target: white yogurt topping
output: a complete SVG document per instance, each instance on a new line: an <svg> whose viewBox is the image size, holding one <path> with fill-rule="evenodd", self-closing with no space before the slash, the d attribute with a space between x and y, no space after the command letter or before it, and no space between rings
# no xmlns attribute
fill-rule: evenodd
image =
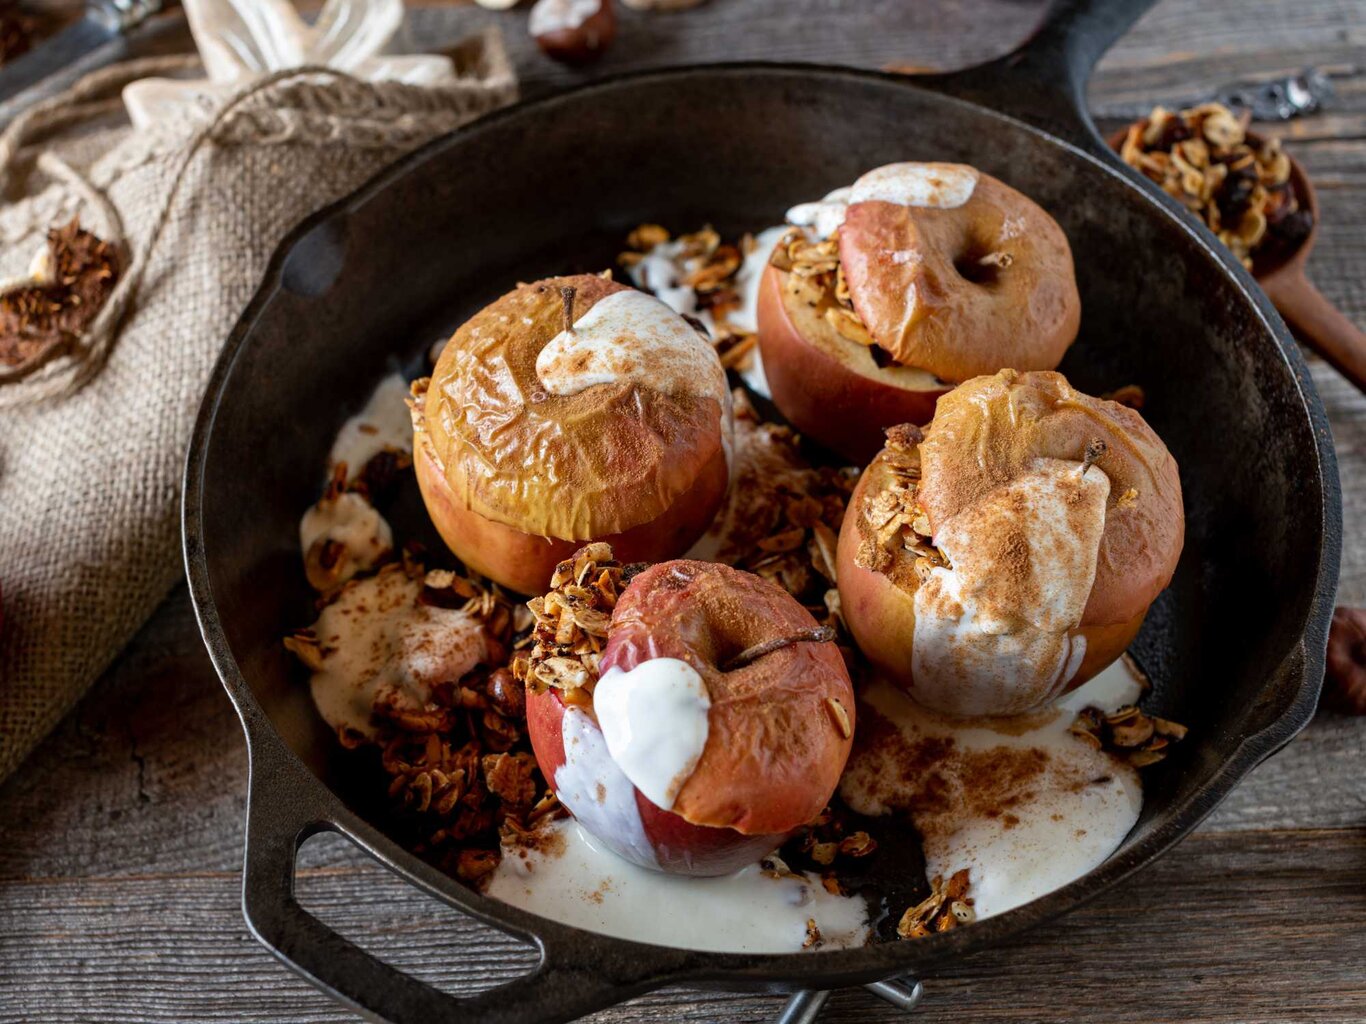
<svg viewBox="0 0 1366 1024"><path fill-rule="evenodd" d="M314 544L330 540L339 543L342 547L333 582L338 583L351 579L356 573L374 567L393 546L392 530L384 517L358 493L345 492L334 498L324 498L305 512L300 522L299 533L301 550L306 559Z"/></svg>
<svg viewBox="0 0 1366 1024"><path fill-rule="evenodd" d="M834 190L819 201L801 204L788 211L786 219L790 224L809 229L818 238L828 238L843 224L848 206L865 201L882 201L909 207L949 209L960 207L970 200L980 176L974 169L966 166L904 162L886 165L867 172L851 186Z"/></svg>
<svg viewBox="0 0 1366 1024"><path fill-rule="evenodd" d="M815 920L823 950L863 945L869 937L866 902L860 897L837 896L826 891L818 879L774 878L754 865L727 876L699 878L648 870L623 862L572 821L555 822L556 840L536 850L507 849L486 891L488 895L541 916L593 932L670 947L723 952L778 953L802 951L808 935L807 921Z"/></svg>
<svg viewBox="0 0 1366 1024"><path fill-rule="evenodd" d="M461 678L487 658L486 634L480 621L462 610L435 607L420 603L421 581L409 579L402 571L392 569L350 585L321 614L314 628L324 665L311 679L312 697L322 717L334 728L372 739L376 731L373 714L376 707L416 711L425 708L435 684Z"/></svg>
<svg viewBox="0 0 1366 1024"><path fill-rule="evenodd" d="M960 207L970 200L980 175L969 166L905 162L886 165L867 172L853 184L849 200L850 205L868 201L881 201L911 207L950 209Z"/></svg>
<svg viewBox="0 0 1366 1024"><path fill-rule="evenodd" d="M1142 787L1136 770L1067 731L1079 709L1091 705L1109 711L1136 700L1142 688L1123 658L1044 713L1012 719L953 719L925 710L888 682L875 681L862 696L866 705L897 726L903 749L894 741L856 752L841 783L841 795L858 812L883 815L894 809L907 809L923 840L928 875L948 877L964 867L970 870L970 895L979 918L999 914L1058 889L1095 868L1113 852L1136 823L1142 804ZM1007 779L1018 771L1018 782L985 782L998 792L1001 806L985 811L969 787L984 785L982 778ZM925 743L950 744L940 757L922 764L903 753ZM918 803L907 796L922 791L932 776L936 798Z"/></svg>
<svg viewBox="0 0 1366 1024"><path fill-rule="evenodd" d="M568 706L562 718L561 732L566 762L556 770L553 784L560 802L594 835L614 837L615 854L643 867L657 869L658 861L653 846L646 836L632 784L612 757L598 725L587 711L577 706Z"/></svg>
<svg viewBox="0 0 1366 1024"><path fill-rule="evenodd" d="M708 714L711 704L708 688L699 673L687 662L673 658L655 658L644 661L627 672L614 667L601 676L594 691L593 706L610 755L628 779L656 806L671 811L681 788L688 781L702 755L709 733Z"/></svg>
<svg viewBox="0 0 1366 1024"><path fill-rule="evenodd" d="M1010 714L1046 703L1076 674L1085 652L1085 639L1068 635L1079 623L1094 582L1099 546L1104 530L1109 478L1095 465L1082 476L1081 463L1039 458L1032 472L992 491L977 504L943 523L933 539L949 560L952 568L935 568L916 590L913 658L914 696L929 708L956 715Z"/></svg>
<svg viewBox="0 0 1366 1024"><path fill-rule="evenodd" d="M730 403L724 372L710 343L668 305L653 296L634 290L625 290L605 296L574 323L572 331L561 331L538 354L535 373L550 393L569 396L599 384L621 382L635 383L669 394L682 394L714 398L724 411Z"/></svg>
<svg viewBox="0 0 1366 1024"><path fill-rule="evenodd" d="M411 416L406 404L409 394L409 385L399 374L390 374L380 382L361 411L346 421L338 432L329 456L329 467L346 461L349 481L357 478L371 458L389 448L411 453L413 430Z"/></svg>
<svg viewBox="0 0 1366 1024"><path fill-rule="evenodd" d="M791 208L786 215L786 219L789 224L809 229L817 238L829 238L843 223L852 192L852 187L846 186L834 190L826 195L822 200L800 204Z"/></svg>
<svg viewBox="0 0 1366 1024"><path fill-rule="evenodd" d="M539 36L553 32L576 29L581 26L601 8L603 0L539 0L531 9L528 21L528 30L532 36Z"/></svg>

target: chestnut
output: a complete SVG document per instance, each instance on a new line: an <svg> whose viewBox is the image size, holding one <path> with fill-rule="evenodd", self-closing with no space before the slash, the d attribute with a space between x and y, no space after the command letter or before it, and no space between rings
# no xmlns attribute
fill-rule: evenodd
<svg viewBox="0 0 1366 1024"><path fill-rule="evenodd" d="M528 27L537 44L546 55L563 63L576 66L588 64L599 59L615 37L616 20L611 0L537 0L530 13Z"/></svg>

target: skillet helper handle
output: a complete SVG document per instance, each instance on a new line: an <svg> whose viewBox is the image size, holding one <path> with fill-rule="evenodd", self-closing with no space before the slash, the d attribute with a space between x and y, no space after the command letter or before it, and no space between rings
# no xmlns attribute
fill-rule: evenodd
<svg viewBox="0 0 1366 1024"><path fill-rule="evenodd" d="M1091 153L1113 159L1091 121L1086 104L1086 89L1092 70L1102 56L1157 0L1053 0L1040 23L1025 41L1009 53L980 65L946 73L915 76L917 83L994 109L1063 139Z"/></svg>
<svg viewBox="0 0 1366 1024"><path fill-rule="evenodd" d="M577 964L537 940L543 960L536 970L503 985L464 997L445 993L384 963L339 934L300 905L294 896L295 858L304 840L322 831L341 831L321 813L298 805L299 786L292 778L304 770L284 756L260 756L262 743L252 753L242 908L251 931L277 958L327 992L365 1014L397 1024L431 1024L435 1021L458 1021L476 1024L526 1024L575 1018L625 998L620 986L598 965Z"/></svg>
<svg viewBox="0 0 1366 1024"><path fill-rule="evenodd" d="M1305 275L1301 272L1264 280L1262 284L1275 306L1297 337L1329 363L1360 391L1366 393L1366 334L1322 295Z"/></svg>

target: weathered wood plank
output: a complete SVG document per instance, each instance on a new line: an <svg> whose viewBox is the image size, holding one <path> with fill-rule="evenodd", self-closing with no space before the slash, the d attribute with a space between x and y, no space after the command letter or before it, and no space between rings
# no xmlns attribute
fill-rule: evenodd
<svg viewBox="0 0 1366 1024"><path fill-rule="evenodd" d="M1027 1021L1081 1017L1139 1024L1156 1020L1306 1022L1359 1020L1366 1016L1366 977L1359 967L1366 948L1366 834L1359 830L1297 831L1197 835L1137 880L1070 917L999 950L973 957L930 979L921 1019ZM23 968L0 971L0 1007L22 1007L29 1024L61 1024L97 1013L101 1021L330 1021L352 1019L290 975L244 934L240 924L235 877L223 873L191 872L175 876L114 879L39 879L15 886L0 913L0 965ZM466 991L513 977L532 963L518 945L480 926L455 919L353 854L346 866L308 872L300 882L303 902L353 939L448 991ZM780 1004L773 996L725 996L677 990L650 995L592 1018L598 1020L766 1021ZM828 1020L899 1020L897 1012L860 992L836 996Z"/></svg>

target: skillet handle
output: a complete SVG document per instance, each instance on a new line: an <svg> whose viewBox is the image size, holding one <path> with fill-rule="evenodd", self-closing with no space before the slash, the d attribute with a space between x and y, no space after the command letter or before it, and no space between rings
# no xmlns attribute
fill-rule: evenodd
<svg viewBox="0 0 1366 1024"><path fill-rule="evenodd" d="M549 947L540 936L518 935L538 945L543 958L533 972L497 987L465 997L445 993L386 964L330 928L298 903L294 895L295 859L304 840L322 831L345 832L328 819L330 810L300 806L299 794L309 791L298 776L307 771L275 741L259 738L252 748L242 908L250 930L276 957L326 992L368 1016L400 1024L431 1024L435 1021L456 1021L483 1024L522 1024L568 1020L608 1006L647 987L613 975L620 965L595 962L587 955Z"/></svg>
<svg viewBox="0 0 1366 1024"><path fill-rule="evenodd" d="M1157 0L1053 0L1039 25L1024 42L1009 53L980 65L952 72L915 76L916 83L997 110L1111 161L1117 159L1098 134L1087 110L1086 89L1092 70L1101 57Z"/></svg>

